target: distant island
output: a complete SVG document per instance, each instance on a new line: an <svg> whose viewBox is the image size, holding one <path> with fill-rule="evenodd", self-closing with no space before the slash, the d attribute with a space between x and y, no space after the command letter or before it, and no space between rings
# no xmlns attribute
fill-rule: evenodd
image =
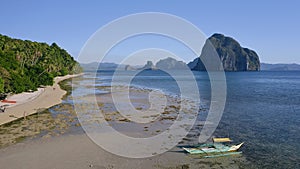
<svg viewBox="0 0 300 169"><path fill-rule="evenodd" d="M172 70L179 70L186 69L188 68L186 64L182 61L177 61L176 59L169 57L165 59L163 59L161 60L156 63L156 67L159 69Z"/></svg>
<svg viewBox="0 0 300 169"><path fill-rule="evenodd" d="M138 68L138 70L157 70L157 68L153 63L152 61L147 61L147 62L142 68Z"/></svg>
<svg viewBox="0 0 300 169"><path fill-rule="evenodd" d="M250 49L241 47L239 43L231 37L227 37L222 34L213 34L212 36L207 39L205 44L202 50L200 57L189 63L188 65L192 70L201 71L206 71L206 69L204 65L201 60L201 59L205 58L209 58L212 54L214 54L212 51L212 47L214 47L222 63L222 64L224 71L256 71L260 70L260 63L259 58L255 51L251 50ZM219 68L214 68L217 69Z"/></svg>
<svg viewBox="0 0 300 169"><path fill-rule="evenodd" d="M139 69L146 70L155 70L159 69L164 70L180 70L188 68L186 64L182 61L177 61L176 59L169 57L160 60L154 65L152 61L147 61L147 63L141 68Z"/></svg>
<svg viewBox="0 0 300 169"><path fill-rule="evenodd" d="M257 71L261 70L266 71L295 71L300 70L300 65L296 64L276 64L260 63L259 57L256 52L247 48L242 48L237 41L230 37L225 36L222 34L214 34L207 39L205 44L202 50L200 57L196 58L191 62L187 64L182 61L179 61L173 58L169 57L160 60L155 64L150 60L146 62L144 66L120 65L113 63L100 63L95 62L81 65L85 70L114 70L118 68L120 70L159 70L157 69L166 70L179 70L184 69L188 66L191 70L198 71L206 71L206 69L200 58L207 57L208 59L212 45L221 61L224 71Z"/></svg>
<svg viewBox="0 0 300 169"><path fill-rule="evenodd" d="M61 48L55 43L49 45L45 43L34 42L27 40L14 39L0 34L0 93L20 93L26 91L34 91L41 86L52 85L54 77L77 73L81 71L81 69L79 65L67 51Z"/></svg>
<svg viewBox="0 0 300 169"><path fill-rule="evenodd" d="M117 68L119 65L115 63L111 63L105 62L103 63L94 62L90 63L82 63L80 64L82 68L86 71L102 70L113 70L117 69Z"/></svg>
<svg viewBox="0 0 300 169"><path fill-rule="evenodd" d="M275 64L261 63L261 70L266 71L300 71L300 65L298 64Z"/></svg>
<svg viewBox="0 0 300 169"><path fill-rule="evenodd" d="M155 70L159 69L172 70L177 70L184 69L188 67L192 70L197 71L206 71L206 68L203 63L201 59L211 57L212 54L216 54L220 58L224 71L260 71L260 62L259 57L256 52L247 48L242 48L237 41L230 37L225 36L222 34L218 34L216 33L207 39L202 49L201 55L193 60L193 61L187 64L181 61L177 61L175 58L168 57L159 61L154 65L152 61L149 60L144 66L140 67L129 65L123 65L118 67L117 64L109 63L101 63L97 66L95 63L87 64L81 64L86 70L89 69L98 67L99 68L107 68L111 70L117 68L127 70ZM221 70L220 64L216 66L214 66L213 71ZM215 65L219 63L213 63Z"/></svg>
<svg viewBox="0 0 300 169"><path fill-rule="evenodd" d="M122 64L121 65L114 63L109 62L105 62L97 63L99 62L86 63L82 63L80 64L82 68L86 71L105 70L117 70L115 69L122 70L129 70L127 71L134 70L155 70L159 69L170 70L177 70L186 69L188 68L186 64L182 61L177 61L176 59L169 57L160 60L154 65L152 61L148 61L144 64L146 65L135 66Z"/></svg>

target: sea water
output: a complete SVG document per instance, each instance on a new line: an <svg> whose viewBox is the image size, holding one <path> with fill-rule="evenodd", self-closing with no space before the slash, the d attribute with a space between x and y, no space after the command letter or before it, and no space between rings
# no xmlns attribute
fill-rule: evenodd
<svg viewBox="0 0 300 169"><path fill-rule="evenodd" d="M300 168L300 72L295 71L283 72L260 71L260 72L225 72L227 90L226 103L222 118L214 135L220 137L225 137L229 136L235 143L246 142L242 148L243 154L255 167L262 168ZM167 94L174 95L180 95L180 87L176 81L180 80L184 81L186 75L180 71L175 72L176 78L162 71L147 70L137 73L134 71L123 71L118 76L118 85L123 85L122 77L125 79L134 75L129 85L141 88L160 90ZM204 72L192 72L198 85L198 89L200 94L202 104L207 108L209 108L211 92L211 86L208 74ZM94 83L95 86L110 85L115 71L99 71L97 72L86 72L85 81L90 84ZM94 78L95 76L97 80L90 80Z"/></svg>

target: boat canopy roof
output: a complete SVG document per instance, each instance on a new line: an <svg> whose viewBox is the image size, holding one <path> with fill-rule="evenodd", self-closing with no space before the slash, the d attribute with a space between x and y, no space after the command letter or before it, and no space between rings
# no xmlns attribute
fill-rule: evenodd
<svg viewBox="0 0 300 169"><path fill-rule="evenodd" d="M213 138L213 142L230 142L233 141L229 138Z"/></svg>

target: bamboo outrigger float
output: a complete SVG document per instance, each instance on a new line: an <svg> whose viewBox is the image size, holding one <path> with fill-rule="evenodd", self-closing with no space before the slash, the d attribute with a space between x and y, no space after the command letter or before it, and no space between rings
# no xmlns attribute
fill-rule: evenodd
<svg viewBox="0 0 300 169"><path fill-rule="evenodd" d="M205 158L218 157L230 155L240 154L243 152L237 152L244 143L244 142L241 143L237 145L228 146L230 145L224 145L223 143L229 142L233 141L228 138L213 138L213 143L203 144L190 148L183 147L183 149L187 152L191 154L203 154Z"/></svg>

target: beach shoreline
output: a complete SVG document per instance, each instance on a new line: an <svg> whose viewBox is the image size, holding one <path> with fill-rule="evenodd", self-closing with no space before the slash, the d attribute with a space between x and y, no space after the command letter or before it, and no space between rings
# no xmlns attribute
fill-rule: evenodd
<svg viewBox="0 0 300 169"><path fill-rule="evenodd" d="M62 98L67 92L60 87L59 82L64 81L64 80L76 77L81 76L84 74L83 73L79 74L69 75L57 77L54 78L54 84L51 86L46 86L42 88L38 88L38 90L32 93L24 92L20 94L13 95L8 97L7 100L13 100L17 102L14 104L0 103L3 105L7 104L7 107L5 111L6 112L0 113L0 125L3 125L19 119L34 114L41 110L47 109L62 102Z"/></svg>
<svg viewBox="0 0 300 169"><path fill-rule="evenodd" d="M12 126L8 129L16 130L16 132L7 133L7 127L3 132L3 144L5 140L9 145L0 149L0 163L2 168L19 169L17 168L32 169L37 169L41 168L50 169L56 168L73 169L83 169L96 168L103 169L122 168L126 169L133 168L150 169L155 168L160 169L195 168L211 168L212 166L216 168L238 168L239 164L245 160L243 156L228 157L221 159L214 158L208 159L195 158L184 153L180 147L175 146L168 151L146 158L133 158L123 157L112 153L95 143L93 139L87 136L84 132L80 133L68 132L67 130L75 126L65 125L69 123L75 123L71 119L77 120L78 114L71 111L68 107L73 109L72 105L62 104L51 109L58 109L54 111L61 112L54 121L48 119L47 113L43 114L39 115L40 121L33 122L35 119L31 121L29 116L26 120L21 120L25 123ZM135 138L143 138L154 137L163 131L175 121L179 107L179 102L173 97L167 97L167 108L158 116L152 119L155 116L144 116L141 118L150 120L150 123L145 123L137 124L130 120L132 116L128 116L118 113L112 103L112 93L107 93L94 96L85 95L79 99L85 101L89 101L92 97L96 97L99 108L108 124L119 132ZM137 110L147 110L150 106L148 101L149 93L152 91L133 87L134 88L130 88L131 100ZM42 136L40 135L33 139L24 140L20 142L7 139L15 136L15 133L20 133L21 138L25 138L23 133L32 132L36 127L29 124L37 123L38 133L43 130L49 133ZM178 145L186 145L193 142L193 138L198 139L195 133L199 130L196 128L185 138ZM94 115L93 118L81 122L77 129L83 127L80 125L87 125L92 124L96 118L98 123L102 121ZM121 97L126 94L125 87L121 86L116 86L116 97ZM112 86L101 86L96 88L103 91L109 91ZM76 114L68 117L62 115L64 110L70 114ZM124 142L124 150L132 147ZM83 104L85 110L91 109L87 105ZM103 137L107 136L107 132L100 133ZM74 79L74 85L77 81L82 81L81 77L80 79ZM122 104L124 100L120 99L118 103ZM59 133L51 134L52 131ZM199 128L202 124L195 126ZM167 145L168 140L163 145ZM58 128L51 129L54 126ZM33 136L30 134L25 136Z"/></svg>

